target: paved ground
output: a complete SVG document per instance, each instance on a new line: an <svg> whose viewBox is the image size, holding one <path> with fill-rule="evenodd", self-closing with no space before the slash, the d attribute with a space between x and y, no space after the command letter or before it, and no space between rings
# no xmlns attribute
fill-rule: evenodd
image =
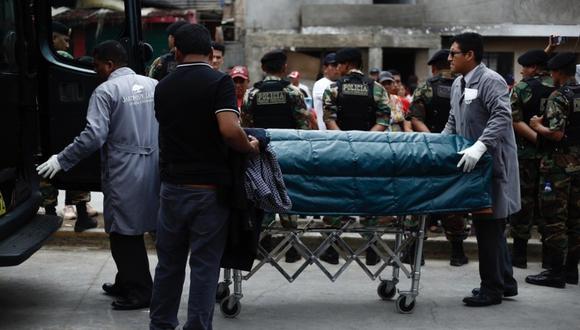
<svg viewBox="0 0 580 330"><path fill-rule="evenodd" d="M333 284L315 269L310 267L294 284L287 283L272 267L266 266L249 281L244 283L245 295L241 314L235 319L225 319L217 309L214 319L215 329L385 329L391 328L436 329L580 329L580 287L570 285L565 290L528 286L523 280L526 274L540 271L538 263L531 263L528 270L516 270L516 277L520 284L520 295L499 305L481 309L469 308L462 306L461 299L478 281L477 262L457 269L449 266L446 261L427 260L422 276L420 294L414 314L404 315L396 313L393 302L380 300L376 294L377 282L372 282L355 265ZM9 268L0 268L0 329L147 329L148 310L126 312L112 311L109 306L111 299L101 293L100 284L113 278L116 269L108 251L83 249L65 250L61 247L42 250L21 266ZM184 294L179 318L184 318L187 296ZM404 289L409 288L409 282L405 280L398 287ZM156 262L155 256L151 256L152 270ZM292 269L297 266L284 264Z"/></svg>

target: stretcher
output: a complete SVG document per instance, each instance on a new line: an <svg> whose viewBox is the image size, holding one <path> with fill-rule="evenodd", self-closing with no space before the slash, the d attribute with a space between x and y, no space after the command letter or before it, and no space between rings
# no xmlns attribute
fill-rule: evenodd
<svg viewBox="0 0 580 330"><path fill-rule="evenodd" d="M270 129L268 133L279 163L293 208L287 213L314 216L349 216L338 227L328 228L310 216L296 228L284 228L277 223L262 229L262 235L279 236L280 240L270 252L258 246L258 260L249 272L224 268L224 280L219 283L216 298L225 317L235 317L241 312L242 282L248 280L267 264L278 270L289 282L293 282L309 267L318 267L333 283L351 265L357 264L371 280L380 280L376 293L384 300L396 299L394 308L401 313L412 313L416 305L420 280L426 217L433 214L488 212L491 206L492 161L490 154L485 154L471 173L464 173L457 166L460 157L457 153L473 143L456 135L412 133L398 133L280 130ZM287 272L280 262L289 248L295 248L301 257L302 262L295 272ZM331 246L339 252L342 262L334 273L319 257ZM361 227L358 217L391 216L392 222ZM379 258L379 265L368 267L361 257L367 249L373 249ZM318 235L322 238L318 247L309 247L304 240L305 235ZM401 274L410 280L410 288L403 290L397 288ZM359 236L363 243L356 248L350 245L346 237ZM407 253L411 253L409 266L402 262ZM394 238L390 244L384 239L387 234ZM389 267L389 278L381 277ZM229 288L233 283L233 293Z"/></svg>

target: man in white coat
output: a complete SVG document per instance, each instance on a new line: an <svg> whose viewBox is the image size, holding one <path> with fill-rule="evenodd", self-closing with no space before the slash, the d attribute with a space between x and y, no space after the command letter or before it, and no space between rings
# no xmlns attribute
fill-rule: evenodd
<svg viewBox="0 0 580 330"><path fill-rule="evenodd" d="M99 77L105 81L97 87L91 96L87 113L87 124L78 137L60 153L51 157L37 168L40 175L51 178L61 170L67 171L84 158L101 148L101 177L104 196L104 208L105 230L109 233L111 252L118 270L114 284L106 283L103 286L104 293L119 298L112 303L113 308L119 310L128 310L149 307L152 289L152 282L144 239L144 233L156 230L160 183L158 165L158 124L155 118L153 101L155 88L157 81L137 74L127 66L128 56L123 46L117 41L106 41L96 46L93 53L95 69Z"/></svg>

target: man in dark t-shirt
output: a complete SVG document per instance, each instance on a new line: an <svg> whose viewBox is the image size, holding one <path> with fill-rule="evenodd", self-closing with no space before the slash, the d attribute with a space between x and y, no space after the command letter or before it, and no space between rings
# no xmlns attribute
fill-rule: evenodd
<svg viewBox="0 0 580 330"><path fill-rule="evenodd" d="M175 34L175 56L178 64L174 72L159 83L155 91L155 110L159 125L159 137L161 184L160 209L156 244L158 263L155 274L153 294L150 311L150 329L175 329L178 324L177 316L188 256L191 270L187 321L183 329L211 329L216 290L219 274L219 263L225 247L229 206L220 197L220 191L227 189L231 184L231 175L227 161L228 148L243 153L257 153L259 148L257 139L246 136L239 123L234 84L230 76L215 70L208 64L212 56L211 39L208 31L204 26L187 24L179 28Z"/></svg>

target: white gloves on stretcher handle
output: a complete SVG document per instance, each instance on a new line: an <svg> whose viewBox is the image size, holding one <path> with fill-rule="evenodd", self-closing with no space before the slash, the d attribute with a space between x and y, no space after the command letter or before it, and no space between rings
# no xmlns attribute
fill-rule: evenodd
<svg viewBox="0 0 580 330"><path fill-rule="evenodd" d="M39 175L45 178L49 178L52 179L62 168L59 162L58 163L57 155L52 155L48 160L37 167L36 169Z"/></svg>
<svg viewBox="0 0 580 330"><path fill-rule="evenodd" d="M479 160L487 150L487 147L482 142L478 140L470 147L458 152L458 154L462 154L463 156L457 165L458 168L463 165L463 172L466 173L470 172L474 169L476 165Z"/></svg>

